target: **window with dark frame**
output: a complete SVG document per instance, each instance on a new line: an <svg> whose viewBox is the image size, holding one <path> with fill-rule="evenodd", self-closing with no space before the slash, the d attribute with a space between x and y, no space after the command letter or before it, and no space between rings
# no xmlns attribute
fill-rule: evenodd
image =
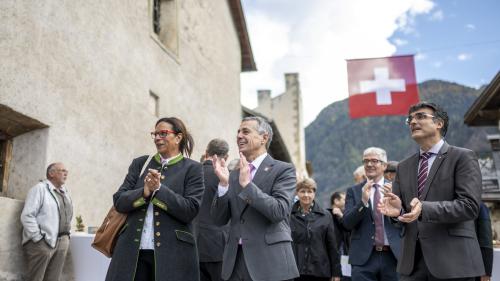
<svg viewBox="0 0 500 281"><path fill-rule="evenodd" d="M7 170L9 166L7 161L10 161L11 157L11 152L12 144L11 140L8 139L6 134L4 134L0 129L0 194L6 193L7 189L8 172Z"/></svg>
<svg viewBox="0 0 500 281"><path fill-rule="evenodd" d="M153 3L153 30L155 34L159 35L161 29L160 22L160 12L161 14L160 8L160 4L161 0L154 0Z"/></svg>
<svg viewBox="0 0 500 281"><path fill-rule="evenodd" d="M0 193L2 193L4 188L4 180L3 182L4 176L4 172L5 162L4 160L5 156L5 151L6 141L0 139Z"/></svg>
<svg viewBox="0 0 500 281"><path fill-rule="evenodd" d="M152 12L151 10L152 22L152 27L154 35L159 42L161 46L165 49L170 51L177 55L178 51L178 35L177 12L177 5L176 0L151 0Z"/></svg>
<svg viewBox="0 0 500 281"><path fill-rule="evenodd" d="M159 97L154 92L150 91L149 94L149 107L150 111L154 116L159 117Z"/></svg>

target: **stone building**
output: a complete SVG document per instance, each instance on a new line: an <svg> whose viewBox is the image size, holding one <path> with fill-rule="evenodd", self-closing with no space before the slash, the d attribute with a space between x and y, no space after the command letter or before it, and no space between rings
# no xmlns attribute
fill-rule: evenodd
<svg viewBox="0 0 500 281"><path fill-rule="evenodd" d="M184 120L193 135L196 144L193 158L198 159L210 139L220 137L229 141L232 153L236 155L234 136L242 115L240 100L240 72L256 70L240 0L199 1L195 0L91 1L26 1L2 0L0 4L0 204L0 280L21 280L24 271L20 245L21 229L19 217L27 191L39 180L45 178L45 169L50 162L62 161L70 171L67 183L74 201L74 215L82 215L85 226L98 226L112 202L112 195L122 182L133 157L156 152L149 134L159 117L176 116ZM71 280L71 273L67 273L65 280Z"/></svg>
<svg viewBox="0 0 500 281"><path fill-rule="evenodd" d="M291 158L291 162L295 164L299 176L307 176L305 152L305 142L301 93L298 73L287 73L285 76L285 92L272 98L270 90L258 90L258 105L253 111L260 113L275 122L280 131L280 134Z"/></svg>

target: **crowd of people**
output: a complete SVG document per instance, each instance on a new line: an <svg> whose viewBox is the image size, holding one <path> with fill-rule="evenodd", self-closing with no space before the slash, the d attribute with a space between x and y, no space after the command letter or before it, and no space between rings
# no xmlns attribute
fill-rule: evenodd
<svg viewBox="0 0 500 281"><path fill-rule="evenodd" d="M120 231L105 281L228 280L262 281L297 280L305 281L374 280L490 280L492 262L491 227L487 208L481 201L481 176L476 156L472 151L450 145L444 139L448 124L447 114L436 104L422 102L411 107L407 119L411 137L420 147L419 151L400 162L388 161L386 150L376 147L366 147L360 160L362 165L353 172L355 184L345 192L334 192L326 209L315 199L317 186L313 179L307 178L298 180L292 164L275 160L268 152L273 135L272 127L261 117L245 117L237 131L238 160L228 162L229 146L225 140L217 139L210 141L200 163L190 159L194 144L191 134L180 119L174 117L158 119L151 134L158 153L135 158L131 163L123 182L113 197L115 209L128 215L125 225ZM47 178L29 191L21 217L23 228L23 246L28 264L27 280L59 280L68 248L72 215L72 202L68 191L64 185L68 172L62 163L53 163L47 167Z"/></svg>

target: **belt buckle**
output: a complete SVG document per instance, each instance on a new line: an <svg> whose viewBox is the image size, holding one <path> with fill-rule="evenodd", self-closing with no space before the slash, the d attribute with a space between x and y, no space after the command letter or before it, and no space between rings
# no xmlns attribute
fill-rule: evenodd
<svg viewBox="0 0 500 281"><path fill-rule="evenodd" d="M375 246L375 250L379 252L383 251L383 246Z"/></svg>

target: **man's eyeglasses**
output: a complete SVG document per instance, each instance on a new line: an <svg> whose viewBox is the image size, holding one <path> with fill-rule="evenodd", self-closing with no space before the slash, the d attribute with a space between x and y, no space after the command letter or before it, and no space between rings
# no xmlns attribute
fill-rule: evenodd
<svg viewBox="0 0 500 281"><path fill-rule="evenodd" d="M409 115L406 119L406 124L409 125L412 121L414 119L418 121L423 120L429 118L436 118L436 116L423 112L418 112L412 115Z"/></svg>
<svg viewBox="0 0 500 281"><path fill-rule="evenodd" d="M384 161L377 159L363 159L362 162L365 165L371 164L373 165L377 165L379 163L384 163Z"/></svg>
<svg viewBox="0 0 500 281"><path fill-rule="evenodd" d="M155 132L151 132L151 136L153 140L154 139L157 137L161 138L165 138L167 137L169 133L174 134L176 134L176 132L171 130L160 130L162 131Z"/></svg>
<svg viewBox="0 0 500 281"><path fill-rule="evenodd" d="M69 173L69 171L65 169L56 169L57 172Z"/></svg>

